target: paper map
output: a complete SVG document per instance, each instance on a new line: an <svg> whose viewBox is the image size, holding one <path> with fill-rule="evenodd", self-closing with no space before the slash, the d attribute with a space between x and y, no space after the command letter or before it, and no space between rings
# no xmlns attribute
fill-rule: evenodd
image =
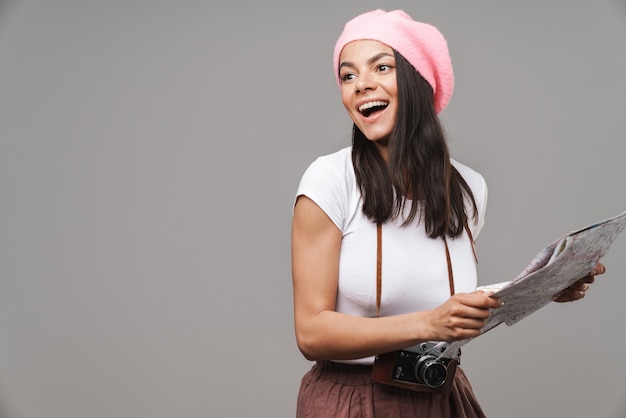
<svg viewBox="0 0 626 418"><path fill-rule="evenodd" d="M516 278L508 282L479 287L477 290L494 291L493 297L498 297L504 304L501 308L491 310L491 315L483 329L483 333L504 322L511 326L551 302L561 292L575 282L588 274L606 254L617 236L622 232L626 224L626 211L619 215L567 234L542 250ZM452 342L440 357L445 357L472 339Z"/></svg>

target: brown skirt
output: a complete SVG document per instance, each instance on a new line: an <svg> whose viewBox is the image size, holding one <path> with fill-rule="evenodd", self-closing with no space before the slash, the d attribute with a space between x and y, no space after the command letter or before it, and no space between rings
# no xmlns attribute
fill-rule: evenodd
<svg viewBox="0 0 626 418"><path fill-rule="evenodd" d="M458 367L454 379L451 392L448 396L414 392L372 382L371 377L371 366L349 365L327 361L319 361L303 377L298 397L297 410L297 418L419 418L485 418L484 414L462 369Z"/></svg>

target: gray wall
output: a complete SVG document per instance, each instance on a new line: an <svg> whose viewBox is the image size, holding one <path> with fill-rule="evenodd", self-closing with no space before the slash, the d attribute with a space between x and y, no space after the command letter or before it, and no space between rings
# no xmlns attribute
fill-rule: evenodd
<svg viewBox="0 0 626 418"><path fill-rule="evenodd" d="M300 175L313 158L349 144L350 123L341 106L331 67L332 47L346 20L373 7L403 8L415 18L436 24L449 39L458 85L449 108L442 114L454 157L482 172L491 188L487 224L479 240L480 284L512 279L539 250L568 231L626 210L626 143L626 5L623 0L481 1L265 1L176 1L14 0L0 3L0 416L9 418L128 417L293 417L300 376L312 365L299 355L293 335L289 250L291 204ZM622 367L626 281L626 237L620 237L605 260L608 270L582 303L549 306L512 328L500 327L465 346L463 364L489 417L626 417L626 370Z"/></svg>

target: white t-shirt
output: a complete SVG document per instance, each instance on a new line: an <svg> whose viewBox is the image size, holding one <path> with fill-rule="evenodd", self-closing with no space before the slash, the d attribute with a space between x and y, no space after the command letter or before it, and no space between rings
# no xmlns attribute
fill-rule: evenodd
<svg viewBox="0 0 626 418"><path fill-rule="evenodd" d="M356 182L351 156L351 146L326 156L320 157L310 165L303 175L296 196L305 195L315 202L329 217L342 233L336 311L355 316L376 317L376 253L377 247L376 224L362 214L362 198ZM380 316L388 316L435 308L450 298L450 291L444 243L443 239L431 239L426 235L423 224L416 220L403 228L400 220L384 223L382 230L382 286ZM455 239L447 238L452 264L456 293L474 291L477 284L477 276L473 250L468 236L465 232ZM487 197L487 186L482 176L468 167L450 160L471 188L478 208L477 223L472 222L472 206L468 204L469 226L475 240L483 226ZM365 364L373 364L373 356L363 359L341 362Z"/></svg>

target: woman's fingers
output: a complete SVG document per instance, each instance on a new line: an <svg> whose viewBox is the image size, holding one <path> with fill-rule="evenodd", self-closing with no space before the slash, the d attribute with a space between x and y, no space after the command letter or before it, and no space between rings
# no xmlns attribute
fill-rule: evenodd
<svg viewBox="0 0 626 418"><path fill-rule="evenodd" d="M588 275L578 280L555 297L554 301L562 303L563 302L570 302L579 300L585 297L586 293L589 288L589 284L594 283L596 275L604 274L606 271L606 267L602 263L598 263Z"/></svg>
<svg viewBox="0 0 626 418"><path fill-rule="evenodd" d="M442 332L449 341L475 337L481 333L490 314L490 309L501 307L499 299L490 297L490 293L479 292L457 294L453 296L437 310L438 312L436 321L441 327Z"/></svg>
<svg viewBox="0 0 626 418"><path fill-rule="evenodd" d="M595 267L590 274L591 276L604 274L606 272L606 268L602 263L598 263Z"/></svg>

